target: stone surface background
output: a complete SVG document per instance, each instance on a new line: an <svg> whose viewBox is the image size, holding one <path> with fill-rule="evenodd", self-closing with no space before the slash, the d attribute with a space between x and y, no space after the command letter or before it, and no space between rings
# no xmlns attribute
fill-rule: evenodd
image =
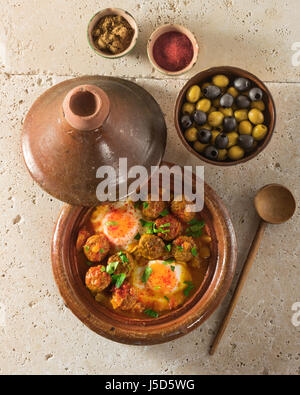
<svg viewBox="0 0 300 395"><path fill-rule="evenodd" d="M300 42L299 5L298 0L210 0L134 1L124 0L112 1L54 0L7 0L0 10L0 201L1 208L0 246L0 374L95 374L223 374L300 374L300 328L292 324L292 304L300 301L299 284L299 206L293 219L284 225L268 227L256 261L227 331L215 356L208 356L208 350L228 301L228 297L213 316L199 328L181 339L159 346L141 347L121 345L99 337L84 326L64 305L53 280L50 257L50 246L52 231L62 203L43 192L31 179L22 160L20 145L20 136L23 120L33 101L49 87L71 76L97 73L132 78L152 93L165 113L168 126L168 143L165 159L181 164L198 165L202 164L182 147L173 124L173 106L179 90L191 75L210 66L228 64L248 69L266 82L273 95L277 106L278 120L273 139L265 151L252 161L240 166L224 169L205 165L206 180L224 200L233 219L239 246L238 275L258 222L252 203L255 191L269 182L284 183L299 199L299 129L300 67L292 66L292 43ZM152 69L146 57L146 40L156 26L170 21L182 23L194 31L200 43L200 58L191 73L175 79L167 79ZM128 57L113 61L105 60L92 53L87 43L85 30L89 19L98 10L108 6L118 6L131 12L137 19L140 29L138 45Z"/></svg>

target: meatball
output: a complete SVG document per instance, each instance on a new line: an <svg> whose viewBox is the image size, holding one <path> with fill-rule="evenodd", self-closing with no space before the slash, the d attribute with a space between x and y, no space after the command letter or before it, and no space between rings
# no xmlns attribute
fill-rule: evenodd
<svg viewBox="0 0 300 395"><path fill-rule="evenodd" d="M91 267L86 274L85 281L86 286L93 294L98 293L102 291L110 285L111 281L111 277L106 271L106 269L104 265L100 265L95 267Z"/></svg>
<svg viewBox="0 0 300 395"><path fill-rule="evenodd" d="M195 242L193 238L188 236L180 236L175 240L173 241L172 246L172 254L176 261L181 261L186 262L190 261L193 257L197 256L197 247Z"/></svg>
<svg viewBox="0 0 300 395"><path fill-rule="evenodd" d="M163 241L158 237L154 235L150 234L143 234L140 239L139 244L139 252L144 258L151 259L157 259L161 257L164 253L165 251L165 245Z"/></svg>
<svg viewBox="0 0 300 395"><path fill-rule="evenodd" d="M149 200L143 203L142 213L147 219L151 219L152 220L158 218L161 212L163 212L167 205L166 206L166 202L162 201L151 201Z"/></svg>
<svg viewBox="0 0 300 395"><path fill-rule="evenodd" d="M162 238L167 241L170 241L176 238L180 233L182 229L181 224L174 216L169 214L169 215L159 218L155 221L155 224L158 231L158 236Z"/></svg>
<svg viewBox="0 0 300 395"><path fill-rule="evenodd" d="M171 212L181 220L186 223L190 222L191 220L195 218L196 214L195 212L191 212L189 209L189 205L193 204L191 203L193 202L187 201L183 196L179 198L177 197L175 201L174 199L171 203Z"/></svg>
<svg viewBox="0 0 300 395"><path fill-rule="evenodd" d="M94 262L99 262L104 259L107 255L110 249L110 245L109 241L105 235L103 234L98 234L92 236L88 238L83 248L85 255L89 261Z"/></svg>
<svg viewBox="0 0 300 395"><path fill-rule="evenodd" d="M138 301L138 299L135 290L131 287L129 283L125 283L119 288L114 288L113 294L111 299L111 303L114 309L119 309L123 311L127 311L131 310L132 311L140 312L144 311L142 306Z"/></svg>
<svg viewBox="0 0 300 395"><path fill-rule="evenodd" d="M114 262L118 262L118 264L115 271L114 270L114 274L119 274L124 273L127 277L131 274L133 270L135 265L135 261L131 254L127 252L119 252L115 254L111 256L110 256L107 263L108 265Z"/></svg>
<svg viewBox="0 0 300 395"><path fill-rule="evenodd" d="M77 239L76 243L76 247L77 251L81 251L81 250L89 237L91 236L91 232L89 231L84 227L79 230Z"/></svg>

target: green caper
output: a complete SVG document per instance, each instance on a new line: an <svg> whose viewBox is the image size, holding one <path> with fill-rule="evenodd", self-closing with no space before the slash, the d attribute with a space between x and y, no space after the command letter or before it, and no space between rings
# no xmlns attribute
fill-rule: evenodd
<svg viewBox="0 0 300 395"><path fill-rule="evenodd" d="M221 88L225 88L229 83L229 79L225 75L221 75L215 75L212 79L213 84Z"/></svg>
<svg viewBox="0 0 300 395"><path fill-rule="evenodd" d="M264 122L264 117L263 113L259 110L255 108L254 108L250 110L248 114L248 117L251 122L256 125L261 124Z"/></svg>
<svg viewBox="0 0 300 395"><path fill-rule="evenodd" d="M267 126L262 124L258 124L260 125L257 125L253 128L252 135L254 139L254 140L259 141L265 138L266 134L267 134L268 130Z"/></svg>
<svg viewBox="0 0 300 395"><path fill-rule="evenodd" d="M204 112L208 112L210 110L211 106L211 101L209 99L205 98L201 99L196 103L196 109L199 110L203 111Z"/></svg>
<svg viewBox="0 0 300 395"><path fill-rule="evenodd" d="M185 114L192 114L195 109L195 105L191 103L187 102L185 102L182 107L182 113Z"/></svg>
<svg viewBox="0 0 300 395"><path fill-rule="evenodd" d="M222 124L224 117L224 115L219 111L216 111L209 113L208 118L208 124L214 127L220 126Z"/></svg>
<svg viewBox="0 0 300 395"><path fill-rule="evenodd" d="M185 137L188 142L193 142L197 141L197 129L195 127L191 127L187 129L184 134Z"/></svg>
<svg viewBox="0 0 300 395"><path fill-rule="evenodd" d="M251 135L252 131L252 125L248 120L244 120L239 123L239 127L238 130L240 134L245 135Z"/></svg>
<svg viewBox="0 0 300 395"><path fill-rule="evenodd" d="M239 145L233 145L228 151L228 157L233 160L238 160L244 157L245 153L244 149L238 146Z"/></svg>
<svg viewBox="0 0 300 395"><path fill-rule="evenodd" d="M188 90L186 94L186 98L188 102L192 103L196 103L199 99L201 95L201 90L199 86L197 85L192 85Z"/></svg>

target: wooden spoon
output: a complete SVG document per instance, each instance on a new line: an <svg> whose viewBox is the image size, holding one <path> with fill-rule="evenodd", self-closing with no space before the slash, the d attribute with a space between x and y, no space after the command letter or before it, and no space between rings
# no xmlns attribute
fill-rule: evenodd
<svg viewBox="0 0 300 395"><path fill-rule="evenodd" d="M265 230L267 223L276 224L284 223L292 217L296 208L296 202L291 192L284 186L277 184L269 184L258 191L254 199L255 208L261 219L256 233L243 268L231 301L209 352L210 355L213 355L225 331L235 307L251 267L253 263Z"/></svg>

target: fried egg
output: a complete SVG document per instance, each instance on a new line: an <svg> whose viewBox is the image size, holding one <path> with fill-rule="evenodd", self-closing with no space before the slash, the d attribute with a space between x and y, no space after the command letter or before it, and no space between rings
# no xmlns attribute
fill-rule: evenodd
<svg viewBox="0 0 300 395"><path fill-rule="evenodd" d="M187 264L179 262L168 262L161 260L151 260L145 267L138 266L133 273L131 280L133 286L136 290L140 302L148 308L158 311L170 310L183 303L183 302L186 297L183 292L187 287L187 283L192 280ZM146 272L148 275L144 276Z"/></svg>
<svg viewBox="0 0 300 395"><path fill-rule="evenodd" d="M137 207L136 209L131 201L126 201L124 202L118 202L106 204L96 207L91 216L91 222L95 232L99 233L100 232L104 233L109 240L111 244L117 248L126 249L130 243L134 242L134 237L139 233L144 233L140 220L143 217L141 212Z"/></svg>

